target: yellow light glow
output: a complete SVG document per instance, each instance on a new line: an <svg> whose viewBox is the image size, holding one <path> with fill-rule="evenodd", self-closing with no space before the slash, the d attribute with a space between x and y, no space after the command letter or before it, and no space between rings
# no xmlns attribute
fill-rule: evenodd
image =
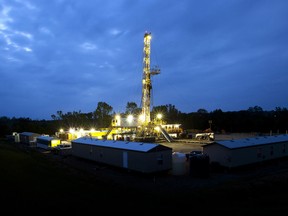
<svg viewBox="0 0 288 216"><path fill-rule="evenodd" d="M144 122L145 118L143 114L141 114L140 116L139 114L139 119L140 121Z"/></svg>
<svg viewBox="0 0 288 216"><path fill-rule="evenodd" d="M131 115L128 115L127 120L128 123L132 123L133 122L133 118L135 118Z"/></svg>
<svg viewBox="0 0 288 216"><path fill-rule="evenodd" d="M118 120L120 120L121 117L119 116L121 115L117 115L114 117Z"/></svg>
<svg viewBox="0 0 288 216"><path fill-rule="evenodd" d="M157 119L162 119L162 117L163 117L161 113L159 113L156 115Z"/></svg>

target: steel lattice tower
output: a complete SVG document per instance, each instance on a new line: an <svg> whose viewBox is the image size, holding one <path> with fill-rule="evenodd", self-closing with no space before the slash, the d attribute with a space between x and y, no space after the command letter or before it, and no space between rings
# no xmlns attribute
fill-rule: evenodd
<svg viewBox="0 0 288 216"><path fill-rule="evenodd" d="M150 115L151 95L152 84L151 79L151 75L155 75L160 73L160 70L157 68L151 71L150 66L150 61L151 33L146 32L144 35L144 44L143 55L144 53L143 62L143 68L142 89L142 102L141 100L142 108L142 121L144 125L148 125L150 123L151 119Z"/></svg>

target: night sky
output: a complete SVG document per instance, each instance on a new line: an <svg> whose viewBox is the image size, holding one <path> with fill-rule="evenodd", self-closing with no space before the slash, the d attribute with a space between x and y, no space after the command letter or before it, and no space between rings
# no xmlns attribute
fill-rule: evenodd
<svg viewBox="0 0 288 216"><path fill-rule="evenodd" d="M250 107L259 106L264 110L270 111L277 107L288 108L288 0L282 0L152 0L38 0L0 0L0 96L1 100L0 116L15 117L28 117L32 119L51 119L51 115L58 111L67 112L80 111L84 113L95 111L98 102L105 102L111 106L115 112L124 112L128 101L141 106L144 36L145 32L151 32L151 68L158 65L162 73L152 77L152 87L151 107L171 104L184 113L195 112L199 109L205 109L209 112L219 109L223 111L233 111L246 110Z"/></svg>

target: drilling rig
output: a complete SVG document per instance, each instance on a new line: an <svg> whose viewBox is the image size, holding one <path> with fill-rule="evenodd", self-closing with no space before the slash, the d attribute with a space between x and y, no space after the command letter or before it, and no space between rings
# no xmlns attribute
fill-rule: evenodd
<svg viewBox="0 0 288 216"><path fill-rule="evenodd" d="M160 70L158 66L151 69L150 66L151 41L151 33L145 32L144 37L143 61L143 67L142 86L141 109L141 114L139 119L134 119L133 122L128 122L123 118L116 116L112 121L112 126L109 130L105 137L107 137L113 128L128 128L132 129L136 131L134 141L149 142L154 142L157 136L155 130L156 126L166 139L166 140L170 142L173 140L164 128L158 122L158 124L153 120L151 120L150 112L151 108L151 99L152 81L151 76L160 74Z"/></svg>
<svg viewBox="0 0 288 216"><path fill-rule="evenodd" d="M151 33L145 32L144 37L143 61L143 67L142 88L142 94L141 103L142 109L141 113L139 131L138 136L143 138L141 139L149 139L148 137L152 138L153 140L154 125L152 121L151 120L150 112L151 108L151 97L152 83L151 76L154 75L158 75L160 72L159 66L152 69L150 68L150 64L151 42Z"/></svg>
<svg viewBox="0 0 288 216"><path fill-rule="evenodd" d="M144 36L144 44L143 55L144 53L143 62L143 68L142 89L142 98L141 102L142 108L142 117L141 121L143 122L142 124L146 126L151 122L150 111L151 107L151 94L152 84L151 77L152 75L156 75L160 73L160 69L157 67L151 70L150 67L150 55L151 33L145 33Z"/></svg>

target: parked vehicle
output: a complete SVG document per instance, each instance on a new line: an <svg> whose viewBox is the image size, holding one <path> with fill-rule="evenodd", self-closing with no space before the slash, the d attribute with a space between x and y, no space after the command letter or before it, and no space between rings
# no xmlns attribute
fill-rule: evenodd
<svg viewBox="0 0 288 216"><path fill-rule="evenodd" d="M214 138L214 134L215 133L211 132L206 133L208 132L204 133L197 133L195 136L196 139L199 140L214 140L215 136Z"/></svg>
<svg viewBox="0 0 288 216"><path fill-rule="evenodd" d="M72 145L67 143L64 143L59 145L53 149L55 154L63 155L67 155L71 154L72 149Z"/></svg>

